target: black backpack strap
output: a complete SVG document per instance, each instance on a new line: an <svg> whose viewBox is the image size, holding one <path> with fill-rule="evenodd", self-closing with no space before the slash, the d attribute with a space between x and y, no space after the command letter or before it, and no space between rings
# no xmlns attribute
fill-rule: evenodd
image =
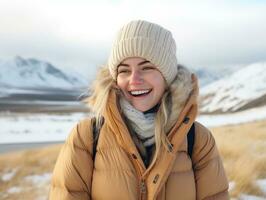
<svg viewBox="0 0 266 200"><path fill-rule="evenodd" d="M96 149L98 141L98 139L97 139L98 137L95 137L98 135L96 129L96 119L94 116L91 120L93 133L93 150L92 154L93 152L92 157L93 161L94 161L96 153Z"/></svg>
<svg viewBox="0 0 266 200"><path fill-rule="evenodd" d="M94 116L91 120L93 132L93 152L92 157L93 161L95 160L96 150L97 146L100 133L100 131L101 127L100 126L98 130L97 131L96 123L96 119ZM101 126L102 126L104 122L104 120L102 117Z"/></svg>
<svg viewBox="0 0 266 200"><path fill-rule="evenodd" d="M193 123L187 135L188 147L188 153L192 161L192 156L194 143L195 137L195 127L194 123Z"/></svg>

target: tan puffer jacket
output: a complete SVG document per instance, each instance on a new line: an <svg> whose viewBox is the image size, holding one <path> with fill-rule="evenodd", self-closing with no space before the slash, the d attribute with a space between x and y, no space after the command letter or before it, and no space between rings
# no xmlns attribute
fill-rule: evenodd
<svg viewBox="0 0 266 200"><path fill-rule="evenodd" d="M169 139L173 145L173 149L169 152L162 147L162 152L155 163L146 168L122 118L117 106L117 96L115 92L111 92L107 108L104 114L105 122L102 128L98 142L95 163L92 160L93 149L92 128L90 119L83 120L74 128L66 142L62 148L55 167L53 174L50 191L50 200L86 200L90 199L99 200L139 200L143 199L152 200L229 200L228 183L221 159L218 152L214 139L209 130L195 120L197 112L196 95L191 95L186 103L175 124L168 135ZM193 122L195 123L195 142L193 151L192 162L187 152L187 139L186 135Z"/></svg>

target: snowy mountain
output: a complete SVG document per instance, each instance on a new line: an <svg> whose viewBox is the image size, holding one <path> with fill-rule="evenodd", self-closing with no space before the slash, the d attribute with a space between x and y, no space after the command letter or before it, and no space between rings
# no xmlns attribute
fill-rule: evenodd
<svg viewBox="0 0 266 200"><path fill-rule="evenodd" d="M266 61L261 63L256 63L243 67L239 70L230 75L218 80L211 83L202 88L200 92L201 98L200 97L201 102L200 111L203 113L211 113L228 112L232 112L260 106L266 105Z"/></svg>
<svg viewBox="0 0 266 200"><path fill-rule="evenodd" d="M238 70L239 70L240 66L233 66L227 67L229 66L223 66L225 67L208 68L204 68L192 69L193 72L198 76L199 80L199 82L200 88L204 87L209 84L220 79L225 77L233 73Z"/></svg>
<svg viewBox="0 0 266 200"><path fill-rule="evenodd" d="M0 61L0 87L17 88L39 88L37 89L46 88L52 88L69 89L85 87L87 86L88 82L85 78L80 75L76 73L71 72L63 71L57 68L50 63L31 58L27 59L18 56L13 59L6 61Z"/></svg>

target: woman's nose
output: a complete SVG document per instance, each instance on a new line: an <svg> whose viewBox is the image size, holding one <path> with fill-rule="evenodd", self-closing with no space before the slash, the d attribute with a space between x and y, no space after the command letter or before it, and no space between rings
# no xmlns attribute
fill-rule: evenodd
<svg viewBox="0 0 266 200"><path fill-rule="evenodd" d="M137 71L133 71L131 74L130 79L130 84L139 84L143 83L143 78L141 74Z"/></svg>

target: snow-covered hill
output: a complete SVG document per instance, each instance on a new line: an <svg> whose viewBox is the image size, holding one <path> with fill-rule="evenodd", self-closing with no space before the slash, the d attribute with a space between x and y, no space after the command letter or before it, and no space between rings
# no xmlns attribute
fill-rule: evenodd
<svg viewBox="0 0 266 200"><path fill-rule="evenodd" d="M203 68L203 67L196 69L192 69L192 73L193 72L198 76L200 88L204 87L209 84L213 82L223 78L231 74L240 69L241 66L235 65L233 66L225 66L217 68Z"/></svg>
<svg viewBox="0 0 266 200"><path fill-rule="evenodd" d="M201 102L200 111L204 113L219 112L232 112L260 106L266 105L266 62L259 63L255 63L244 67L230 75L216 81L203 87L200 92L201 96Z"/></svg>
<svg viewBox="0 0 266 200"><path fill-rule="evenodd" d="M8 88L39 88L37 89L46 88L52 88L69 89L85 87L87 86L88 82L83 76L74 72L69 72L65 70L63 71L57 68L50 63L31 58L27 59L18 56L13 59L6 61L0 61L0 86Z"/></svg>

